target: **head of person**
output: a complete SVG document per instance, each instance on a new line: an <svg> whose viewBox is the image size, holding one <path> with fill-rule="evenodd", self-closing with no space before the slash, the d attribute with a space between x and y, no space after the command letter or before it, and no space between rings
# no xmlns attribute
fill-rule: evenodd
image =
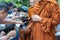
<svg viewBox="0 0 60 40"><path fill-rule="evenodd" d="M13 9L13 5L10 1L8 4L10 10L12 10Z"/></svg>
<svg viewBox="0 0 60 40"><path fill-rule="evenodd" d="M0 2L0 21L3 20L4 20L4 18L8 15L8 11L9 9L7 4L2 2Z"/></svg>
<svg viewBox="0 0 60 40"><path fill-rule="evenodd" d="M2 36L6 35L5 34L5 32L3 31L1 31Z"/></svg>
<svg viewBox="0 0 60 40"><path fill-rule="evenodd" d="M21 7L24 12L28 12L28 7L27 6L23 6Z"/></svg>
<svg viewBox="0 0 60 40"><path fill-rule="evenodd" d="M17 10L19 12L23 12L22 8L20 7L18 7Z"/></svg>
<svg viewBox="0 0 60 40"><path fill-rule="evenodd" d="M15 8L14 7L13 12L17 12L17 8Z"/></svg>

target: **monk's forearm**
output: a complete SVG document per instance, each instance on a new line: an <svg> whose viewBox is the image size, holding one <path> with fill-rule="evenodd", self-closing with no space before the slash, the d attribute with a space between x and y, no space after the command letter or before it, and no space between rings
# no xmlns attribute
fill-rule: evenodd
<svg viewBox="0 0 60 40"><path fill-rule="evenodd" d="M43 23L47 23L50 19L51 22L50 23L54 26L56 26L58 24L59 20L58 19L46 18L41 18L43 19L39 22Z"/></svg>
<svg viewBox="0 0 60 40"><path fill-rule="evenodd" d="M31 28L31 26L32 26L34 22L31 22L27 27L27 29Z"/></svg>

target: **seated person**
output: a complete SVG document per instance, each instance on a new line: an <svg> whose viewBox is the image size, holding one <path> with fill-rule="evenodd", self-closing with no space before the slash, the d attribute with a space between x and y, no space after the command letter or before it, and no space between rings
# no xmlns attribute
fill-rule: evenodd
<svg viewBox="0 0 60 40"><path fill-rule="evenodd" d="M17 24L15 23L19 24L23 24L23 22L21 21L17 21L9 19L5 19L8 14L8 9L9 11L8 5L6 3L0 2L0 24L4 24L2 23L7 24Z"/></svg>
<svg viewBox="0 0 60 40"><path fill-rule="evenodd" d="M16 32L17 31L13 30L11 31L6 35L2 37L1 36L1 40L8 40L12 37L15 37L16 36Z"/></svg>
<svg viewBox="0 0 60 40"><path fill-rule="evenodd" d="M6 29L4 30L6 34L10 32L10 31L15 29L15 24L5 24Z"/></svg>
<svg viewBox="0 0 60 40"><path fill-rule="evenodd" d="M19 22L20 18L20 9L19 8L15 8L13 9L14 13L13 11L13 17L10 19L14 20L18 20Z"/></svg>
<svg viewBox="0 0 60 40"><path fill-rule="evenodd" d="M4 30L6 33L6 35L4 37L3 35L1 39L4 40L9 40L7 39L14 40L18 40L19 38L19 31L17 29L16 31L15 24L6 24L6 29Z"/></svg>
<svg viewBox="0 0 60 40"><path fill-rule="evenodd" d="M10 2L8 2L9 9L8 14L11 14L13 11L13 4Z"/></svg>
<svg viewBox="0 0 60 40"><path fill-rule="evenodd" d="M16 9L14 9L18 11L14 13L12 19L15 20L15 19L18 20L22 20L20 19L24 16L25 18L27 15L27 10L25 10L20 7Z"/></svg>
<svg viewBox="0 0 60 40"><path fill-rule="evenodd" d="M25 8L23 8L21 7L22 10L20 10L20 18L24 23L24 25L21 25L20 28L23 28L21 27L25 28L27 26L28 22L28 16L27 11L29 11Z"/></svg>
<svg viewBox="0 0 60 40"><path fill-rule="evenodd" d="M20 10L21 20L25 23L21 25L20 26L19 31L20 35L19 40L25 40L25 36L26 37L24 33L25 29L26 31L26 27L28 24L28 17L27 10L25 10L22 8L21 12Z"/></svg>

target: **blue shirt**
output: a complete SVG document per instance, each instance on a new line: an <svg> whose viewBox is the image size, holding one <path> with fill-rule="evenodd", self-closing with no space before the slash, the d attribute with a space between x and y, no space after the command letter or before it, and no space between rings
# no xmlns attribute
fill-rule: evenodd
<svg viewBox="0 0 60 40"><path fill-rule="evenodd" d="M58 36L60 36L60 32L58 31L57 31L55 35ZM60 30L60 25L59 23L56 29L57 30Z"/></svg>
<svg viewBox="0 0 60 40"><path fill-rule="evenodd" d="M59 30L60 30L60 25L59 23L56 29Z"/></svg>

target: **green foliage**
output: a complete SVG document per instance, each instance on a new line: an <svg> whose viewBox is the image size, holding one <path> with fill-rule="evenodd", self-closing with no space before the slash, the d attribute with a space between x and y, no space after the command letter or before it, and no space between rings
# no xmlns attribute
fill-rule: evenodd
<svg viewBox="0 0 60 40"><path fill-rule="evenodd" d="M3 2L5 0L0 0L0 2Z"/></svg>
<svg viewBox="0 0 60 40"><path fill-rule="evenodd" d="M0 0L0 2L4 2L3 1L7 2L11 2L16 3L14 4L18 6L16 7L20 6L25 5L23 6L28 6L28 8L30 4L29 0ZM18 3L17 4L17 2L18 2Z"/></svg>
<svg viewBox="0 0 60 40"><path fill-rule="evenodd" d="M58 3L60 7L60 0L58 0Z"/></svg>
<svg viewBox="0 0 60 40"><path fill-rule="evenodd" d="M22 4L25 6L28 6L28 8L30 4L29 0L23 0Z"/></svg>
<svg viewBox="0 0 60 40"><path fill-rule="evenodd" d="M11 0L5 0L5 2L11 2Z"/></svg>

